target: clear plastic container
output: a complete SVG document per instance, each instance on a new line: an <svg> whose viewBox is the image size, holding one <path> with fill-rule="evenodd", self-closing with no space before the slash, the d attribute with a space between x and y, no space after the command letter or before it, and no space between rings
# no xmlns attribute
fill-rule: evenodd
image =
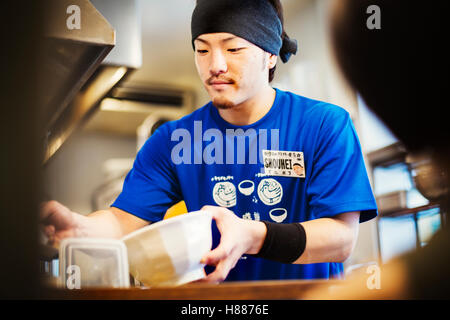
<svg viewBox="0 0 450 320"><path fill-rule="evenodd" d="M69 238L63 240L60 245L59 253L60 265L60 286L69 289L92 288L124 288L129 287L129 273L127 251L126 247L122 241L113 239L89 238Z"/></svg>

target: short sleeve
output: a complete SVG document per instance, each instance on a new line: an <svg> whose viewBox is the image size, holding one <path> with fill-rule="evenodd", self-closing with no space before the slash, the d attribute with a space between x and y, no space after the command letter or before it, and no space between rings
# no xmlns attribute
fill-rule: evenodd
<svg viewBox="0 0 450 320"><path fill-rule="evenodd" d="M374 218L377 214L377 208L366 170L361 148L356 132L348 112L338 106L328 106L324 114L315 143L315 150L312 162L311 174L307 192L310 207L313 218L330 217L342 213L354 211L360 211L360 223Z"/></svg>
<svg viewBox="0 0 450 320"><path fill-rule="evenodd" d="M168 131L166 126L162 124L146 142L137 155L132 168L125 179L122 191L116 200L111 206L121 209L143 219L154 222L162 220L167 209L182 199L178 181L170 159L170 153Z"/></svg>

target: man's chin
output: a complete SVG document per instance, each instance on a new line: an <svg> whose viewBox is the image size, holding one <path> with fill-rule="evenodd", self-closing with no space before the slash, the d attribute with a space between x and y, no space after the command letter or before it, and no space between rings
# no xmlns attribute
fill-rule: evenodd
<svg viewBox="0 0 450 320"><path fill-rule="evenodd" d="M224 110L226 109L230 109L234 107L235 107L235 103L223 97L214 97L212 100L213 105L217 108L220 109Z"/></svg>

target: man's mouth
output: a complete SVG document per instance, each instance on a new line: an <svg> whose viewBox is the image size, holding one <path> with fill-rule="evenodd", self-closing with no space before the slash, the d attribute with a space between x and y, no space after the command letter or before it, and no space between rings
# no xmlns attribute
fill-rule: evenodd
<svg viewBox="0 0 450 320"><path fill-rule="evenodd" d="M222 90L226 88L230 85L234 84L234 81L230 79L224 79L226 80L218 79L208 79L207 84L216 90Z"/></svg>
<svg viewBox="0 0 450 320"><path fill-rule="evenodd" d="M219 81L215 81L210 83L213 85L227 84L231 84L231 82Z"/></svg>
<svg viewBox="0 0 450 320"><path fill-rule="evenodd" d="M230 85L230 83L215 83L211 84L211 87L216 90L223 90L229 87Z"/></svg>

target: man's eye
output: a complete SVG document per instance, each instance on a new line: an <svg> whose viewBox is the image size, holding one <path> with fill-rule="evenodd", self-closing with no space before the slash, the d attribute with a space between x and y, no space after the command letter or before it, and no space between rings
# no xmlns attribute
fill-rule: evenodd
<svg viewBox="0 0 450 320"><path fill-rule="evenodd" d="M227 50L230 52L237 52L245 48L231 48Z"/></svg>
<svg viewBox="0 0 450 320"><path fill-rule="evenodd" d="M197 53L202 54L204 54L208 52L208 50L197 50Z"/></svg>

